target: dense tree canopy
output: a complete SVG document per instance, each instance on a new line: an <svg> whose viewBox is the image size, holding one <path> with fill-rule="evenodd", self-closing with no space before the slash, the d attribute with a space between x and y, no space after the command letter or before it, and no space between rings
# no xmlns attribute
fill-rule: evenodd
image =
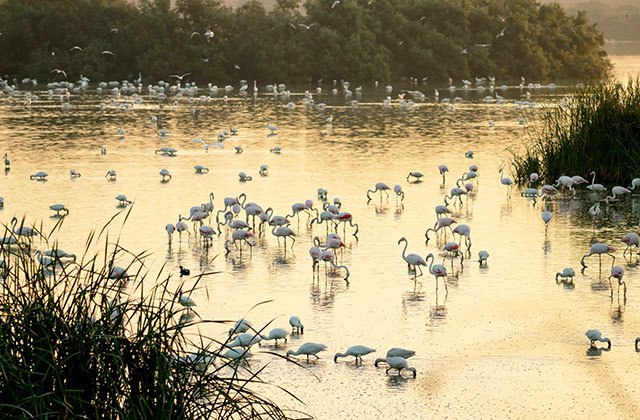
<svg viewBox="0 0 640 420"><path fill-rule="evenodd" d="M303 81L320 79L387 80L409 77L443 80L450 76L458 79L489 75L512 80L525 76L528 80L603 79L611 67L603 51L604 38L582 13L569 17L558 4L541 5L532 0L280 0L270 12L254 0L234 10L217 0L178 0L172 5L169 0L141 0L134 5L123 0L0 0L0 74L18 78L33 77L43 81L64 79L65 75L52 69L64 70L68 79L74 80L83 75L95 80L137 78L140 72L146 81L166 79L173 74L191 73L189 79L201 82L246 79L262 82Z"/></svg>

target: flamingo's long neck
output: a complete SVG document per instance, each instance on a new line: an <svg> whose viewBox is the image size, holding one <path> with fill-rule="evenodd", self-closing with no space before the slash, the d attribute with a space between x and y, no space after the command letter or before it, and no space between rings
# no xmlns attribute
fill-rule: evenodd
<svg viewBox="0 0 640 420"><path fill-rule="evenodd" d="M595 178L596 174L594 170L592 173L592 180L591 185L593 186L595 182Z"/></svg>
<svg viewBox="0 0 640 420"><path fill-rule="evenodd" d="M404 240L404 247L402 252L402 256L405 261L406 261L406 255L405 257L406 250L408 246L408 241L406 240Z"/></svg>

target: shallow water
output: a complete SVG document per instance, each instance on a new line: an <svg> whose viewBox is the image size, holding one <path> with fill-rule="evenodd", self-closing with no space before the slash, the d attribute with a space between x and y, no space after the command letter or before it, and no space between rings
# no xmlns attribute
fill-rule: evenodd
<svg viewBox="0 0 640 420"><path fill-rule="evenodd" d="M61 249L80 253L90 230L102 227L119 210L114 196L125 193L135 203L123 228L124 211L114 222L110 239L121 233L121 244L129 250L152 253L145 265L154 274L165 261L177 284L177 267L182 264L193 272L217 270L193 296L202 319L237 319L245 316L256 325L287 328L290 314L299 315L305 326L304 335L291 337L286 347L263 346L282 354L307 341L326 343L328 350L306 370L254 349L253 368L268 364L262 379L286 388L307 404L301 405L273 386L264 391L276 401L320 418L498 418L581 417L596 412L627 418L637 412L640 387L634 379L640 360L632 345L640 330L637 258L623 260L619 238L637 226L639 199L633 196L611 206L596 229L595 238L617 246L616 261L626 268L627 301L615 294L611 300L608 282L609 261L606 257L600 274L595 256L582 275L579 261L595 236L587 210L595 198L584 193L554 198L548 207L554 213L546 233L540 209L514 190L510 199L499 181L498 168L509 163L509 149L526 139L528 127L519 125L520 116L531 122L537 108L481 103L485 93L456 91L464 100L451 106L433 101L433 86L419 86L428 99L409 110L383 107L384 87L363 86L363 96L355 109L340 95L326 93L314 100L328 103L325 112L305 108L297 95L295 111L268 96L224 101L221 94L198 109L195 118L186 99L159 107L150 97L128 111L109 105L109 94L69 98L70 111L62 112L58 100L38 91L41 100L24 107L20 100L3 97L0 106L0 150L8 152L13 164L2 177L0 193L6 199L0 220L7 224L15 214L50 229L57 221L47 206L59 202L71 209L58 234ZM164 228L215 193L215 209L220 209L223 198L244 192L250 200L283 215L291 212L291 204L316 198L317 187L327 188L330 198L338 196L361 228L357 239L347 232L340 262L350 268L349 284L321 268L319 280L314 280L308 251L314 235L325 235L325 227L306 228L304 216L291 224L297 234L294 248L284 249L269 232L251 251L224 256L224 235L207 248L187 236L169 246ZM443 241L424 241L424 231L435 222L434 208L471 163L478 165L480 176L476 191L455 213L455 219L472 227L471 257L462 263L445 261L451 274L447 280L448 295L427 272L414 283L401 256L400 236L409 239L408 253L438 253ZM372 363L392 346L416 350L408 365L417 368L417 378L390 376ZM365 192L378 181L401 185L407 196L401 205L393 195L367 203ZM359 367L347 358L333 364L333 354L358 343L377 349ZM598 327L614 342L611 351L589 354L585 330ZM192 140L199 136L210 142L220 130L236 127L240 134L225 141L225 149L212 148L208 153ZM533 101L540 103L565 95L564 88L530 90ZM578 272L573 285L555 284L555 273L570 265ZM200 330L222 340L229 326L206 326ZM426 181L412 185L405 181L409 171L423 171ZM511 88L500 95L523 100L528 89ZM177 147L177 157L164 157L153 153L160 147ZM482 269L476 261L479 249L490 251L488 266ZM47 182L30 181L28 176L42 169L49 173ZM174 177L167 183L160 183L159 169L168 168ZM444 186L436 167L443 163L450 167ZM211 168L209 173L196 175L192 167L198 163ZM117 169L117 181L109 182L104 177L108 169ZM268 137L268 122L280 127L278 136ZM260 178L257 168L268 163L270 175ZM238 182L240 170L254 177L251 182ZM71 181L68 172L73 167L83 175ZM281 156L268 152L275 144L283 147ZM160 140L157 129L166 128L170 136ZM158 128L150 124L151 115L159 115ZM323 122L330 113L335 117L331 127ZM234 145L243 145L244 153L234 154ZM463 157L466 150L475 151L473 160ZM440 99L450 94L440 86ZM270 300L250 311L253 304ZM101 113L100 101L108 103ZM127 130L123 140L117 132Z"/></svg>

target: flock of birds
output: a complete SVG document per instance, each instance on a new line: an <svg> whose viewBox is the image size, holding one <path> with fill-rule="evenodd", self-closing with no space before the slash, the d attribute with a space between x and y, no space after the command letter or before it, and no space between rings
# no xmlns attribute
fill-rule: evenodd
<svg viewBox="0 0 640 420"><path fill-rule="evenodd" d="M181 242L183 234L197 234L202 246L211 246L215 238L225 235L224 246L226 255L237 252L241 258L246 246L251 256L256 236L265 237L268 228L279 244L283 241L284 253L288 249L287 240L295 247L296 231L291 227L292 219L306 214L306 229L313 229L313 225L325 225L325 237L315 236L309 251L313 273L318 276L322 263L328 276L335 276L335 270L342 270L344 281L349 282L350 268L340 263L347 233L357 239L359 228L352 213L344 210L338 197L328 200L326 188L317 188L317 198L323 204L319 207L309 198L291 204L291 214L277 215L272 207L265 208L253 202L247 202L246 194L224 198L221 207L214 208L215 193L210 193L207 201L190 207L188 215L177 214L177 222L165 226L169 245L177 231ZM434 225L424 231L426 245L435 235L437 248L423 256L417 253L407 253L409 242L404 236L396 242L403 247L400 253L415 283L423 274L422 267L435 278L436 294L440 278L448 294L447 280L454 268L454 261L471 258L471 226L456 221L452 216L452 208L464 206L464 198L476 194L479 178L478 165L471 164L466 172L455 181L455 185L436 207ZM640 186L640 178L633 179L629 187L614 186L609 197L605 186L595 183L595 172L590 183L580 176L562 176L552 185L537 186L539 179L538 174L531 174L529 186L520 195L536 202L541 197L545 203L541 216L546 228L552 217L547 204L552 197L564 190L575 195L579 185L585 185L587 190L601 197L589 211L594 220L602 215L601 205L609 205ZM229 338L223 345L224 353L215 356L241 360L251 356L250 348L262 341L283 340L286 344L288 335L303 336L304 328L298 316L292 316L289 321L292 328L291 334L282 328L274 328L265 336L245 319L239 320L229 332ZM414 379L418 372L406 362L416 352L397 347L389 349L384 358L375 359L375 367L383 363L388 366L386 371L411 372ZM180 83L189 73L174 77L179 81L174 85L161 84L148 88L150 95L164 101L166 90L178 97L185 95L192 99L198 88L187 83L183 88ZM46 267L74 263L75 256L60 249L36 250L37 259ZM406 198L401 184L396 184L392 189L386 182L378 182L366 194L368 201L388 199L391 192L400 202ZM0 239L1 246L19 244L22 237L31 237L40 234L34 227L18 226L17 218L11 220L11 234ZM308 362L328 347L322 343L305 342L295 350L288 350L285 357L304 356ZM362 363L362 358L375 351L372 347L356 345L334 354L334 362L343 357L354 357L355 363ZM214 147L224 148L226 139L238 134L237 128L221 131L212 144L196 137L192 143L202 145L206 153ZM580 262L586 270L585 260L588 256L609 254L615 262L614 248L608 244L594 243ZM68 96L68 90L81 91L88 86L88 79L73 87L63 83L52 84L51 89L62 98ZM618 281L618 289L623 286L625 299L624 267L612 264L609 280L613 298L612 278ZM624 255L632 246L640 246L640 237L634 232L624 235L621 241L627 245ZM109 266L109 278L126 280L130 277L123 267ZM612 343L597 330L589 330L586 334L592 346L597 342ZM506 187L508 200L514 183L500 168L498 181ZM556 281L572 281L576 271L569 267L556 274ZM288 100L290 94L283 85L274 84L266 89ZM179 295L179 303L190 311L197 304L189 295ZM418 171L410 171L405 180L410 183L421 183L425 175ZM64 204L56 203L49 207L60 218L70 213ZM140 90L126 85L112 87L112 92L135 94ZM153 152L165 156L175 156L179 150L162 146ZM487 267L488 251L480 249L477 261L481 267ZM29 179L44 182L49 175L42 170L31 174ZM133 203L123 194L114 197L121 208ZM439 165L438 172L444 185L449 171L447 165ZM162 182L171 182L172 174L164 168L159 171ZM278 126L267 124L268 138L278 135ZM268 176L270 168L265 164L258 169L259 176ZM210 169L202 165L195 165L194 173L207 173ZM109 180L116 180L116 169L110 169L104 176ZM238 175L241 182L252 181L252 176L242 172ZM322 104L313 104L312 95L306 93L303 100L319 108ZM7 171L12 165L6 152L2 158ZM75 169L70 169L69 176L74 179L83 176ZM190 270L180 265L180 276L190 276ZM346 97L351 97L348 82L342 84ZM3 91L10 94L16 91L4 82ZM424 96L420 91L409 91L416 100ZM279 145L269 150L276 155L283 152ZM475 154L470 150L464 153L466 159L472 160ZM401 93L397 103L410 105ZM170 134L160 129L157 135L162 138ZM239 90L241 95L247 91L246 81ZM155 126L159 120L153 115L150 122ZM236 153L243 153L242 146L235 146ZM101 84L98 89L109 88L109 84ZM101 147L101 154L107 154L106 146ZM332 114L325 122L333 124ZM125 129L120 129L119 136L125 136ZM210 92L217 91L217 87L209 86ZM436 262L437 256L442 257L441 263ZM4 206L4 199L0 198L0 206ZM499 100L497 93L491 100ZM254 94L258 90L254 81ZM447 259L452 263L448 270ZM639 337L635 344L638 350ZM342 225L342 236L338 233ZM232 92L225 86L225 92ZM391 93L390 85L386 90Z"/></svg>

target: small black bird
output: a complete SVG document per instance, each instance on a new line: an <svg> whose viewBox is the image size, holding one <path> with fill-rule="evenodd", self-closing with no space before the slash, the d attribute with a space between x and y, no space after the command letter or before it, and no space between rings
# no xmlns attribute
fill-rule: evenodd
<svg viewBox="0 0 640 420"><path fill-rule="evenodd" d="M186 275L190 275L190 270L182 266L180 266L180 275L181 277Z"/></svg>

